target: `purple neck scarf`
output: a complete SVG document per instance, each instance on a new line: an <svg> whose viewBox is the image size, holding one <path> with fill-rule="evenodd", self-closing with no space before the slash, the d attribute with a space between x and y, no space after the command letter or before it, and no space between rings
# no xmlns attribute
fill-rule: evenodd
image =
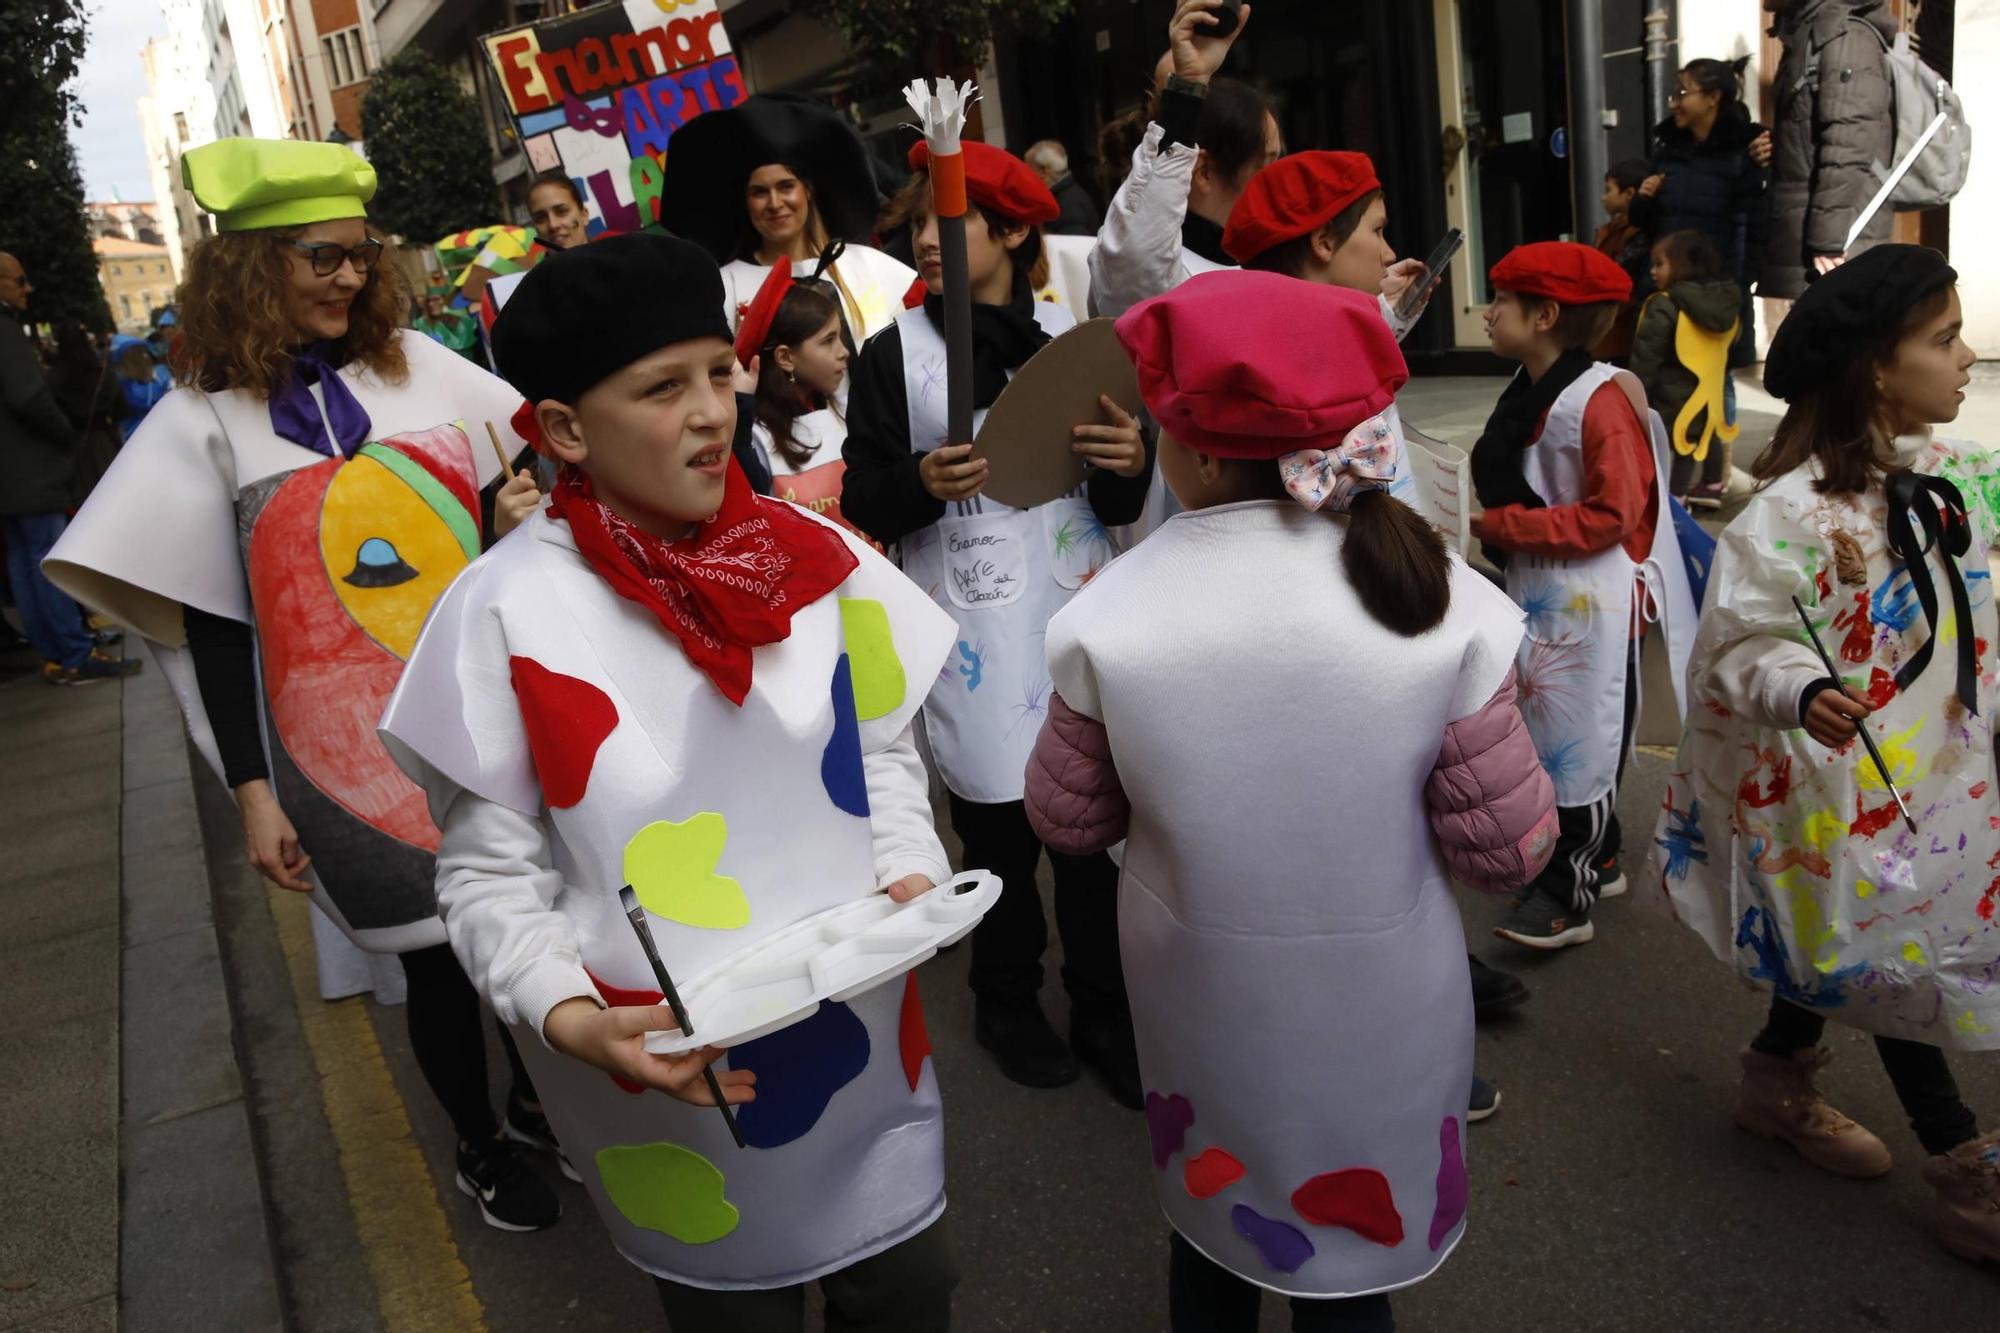
<svg viewBox="0 0 2000 1333"><path fill-rule="evenodd" d="M339 375L328 343L316 342L298 350L293 356L293 374L289 383L271 397L269 408L272 427L277 435L328 457L347 457L368 440L373 427L369 416ZM317 382L321 386L325 409L323 420L320 403L314 399L309 386Z"/></svg>

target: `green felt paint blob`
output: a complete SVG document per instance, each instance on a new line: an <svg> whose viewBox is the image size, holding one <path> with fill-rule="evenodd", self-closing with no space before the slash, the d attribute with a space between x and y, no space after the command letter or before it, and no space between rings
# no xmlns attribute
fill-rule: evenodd
<svg viewBox="0 0 2000 1333"><path fill-rule="evenodd" d="M596 1153L596 1163L604 1189L617 1210L635 1227L659 1232L689 1245L707 1244L729 1235L738 1226L740 1212L724 1195L725 1178L719 1169L705 1157L673 1142L656 1142L651 1144L607 1147Z"/></svg>
<svg viewBox="0 0 2000 1333"><path fill-rule="evenodd" d="M726 822L722 815L705 811L681 823L660 820L644 826L626 845L623 861L624 876L647 911L663 918L699 928L734 929L748 925L750 916L748 900L736 879L714 873L729 837Z"/></svg>
<svg viewBox="0 0 2000 1333"><path fill-rule="evenodd" d="M906 674L897 653L886 608L879 600L840 598L839 603L846 647L850 658L857 717L863 722L889 715L902 705L906 694Z"/></svg>

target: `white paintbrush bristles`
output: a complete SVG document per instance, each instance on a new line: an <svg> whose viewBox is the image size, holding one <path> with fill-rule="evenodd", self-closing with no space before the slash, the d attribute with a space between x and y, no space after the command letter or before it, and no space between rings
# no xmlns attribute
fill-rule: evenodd
<svg viewBox="0 0 2000 1333"><path fill-rule="evenodd" d="M970 81L961 84L948 77L935 79L935 92L921 79L912 81L904 90L908 102L918 119L918 127L924 134L932 155L948 156L959 152L967 111L979 95L975 84Z"/></svg>

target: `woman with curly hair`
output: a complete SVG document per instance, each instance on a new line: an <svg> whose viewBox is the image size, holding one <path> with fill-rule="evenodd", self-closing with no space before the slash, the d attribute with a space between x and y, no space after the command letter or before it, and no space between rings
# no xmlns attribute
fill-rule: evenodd
<svg viewBox="0 0 2000 1333"><path fill-rule="evenodd" d="M178 386L151 410L46 562L51 581L145 636L174 685L194 738L237 796L249 861L278 887L301 892L361 949L400 956L408 979L407 1017L416 1060L459 1133L457 1182L496 1228L531 1231L555 1222L560 1204L514 1141L555 1146L518 1064L504 1127L489 1102L478 1000L447 944L433 889L437 834L421 791L401 775L376 736L376 724L433 602L482 547L478 492L522 442L510 423L522 400L509 386L403 325L408 289L363 215L376 175L363 159L335 144L229 139L188 152L183 175L218 231L195 247L179 298Z"/></svg>

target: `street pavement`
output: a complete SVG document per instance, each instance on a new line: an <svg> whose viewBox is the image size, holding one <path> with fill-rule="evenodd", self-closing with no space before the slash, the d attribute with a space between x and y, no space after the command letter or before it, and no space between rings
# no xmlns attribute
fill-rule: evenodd
<svg viewBox="0 0 2000 1333"><path fill-rule="evenodd" d="M0 787L13 821L11 871L0 875L0 1001L17 1021L0 1032L0 1198L0 1330L111 1328L114 1292L126 1328L230 1329L283 1326L312 1333L657 1329L663 1325L649 1281L613 1253L583 1191L543 1163L566 1205L561 1224L535 1236L494 1232L452 1185L451 1132L412 1062L401 1012L366 999L318 1000L302 901L259 882L243 865L235 816L218 782L186 758L165 693L150 674L133 685L53 692L31 678L0 685L0 751L9 756ZM1944 1330L1999 1328L2000 1275L1951 1259L1925 1233L1919 1151L1866 1039L1830 1026L1829 1096L1890 1143L1897 1170L1879 1182L1841 1182L1730 1126L1738 1050L1757 1027L1764 1003L1681 929L1627 898L1601 905L1595 942L1554 956L1534 956L1489 935L1505 904L1461 899L1470 946L1528 979L1530 1003L1479 1032L1477 1065L1504 1093L1499 1115L1468 1130L1472 1196L1467 1238L1434 1278L1395 1297L1402 1329L1409 1331ZM962 948L928 962L920 974L946 1110L950 1222L964 1271L954 1327L974 1333L1148 1333L1165 1328L1165 1242L1141 1116L1116 1107L1090 1077L1068 1089L1032 1092L1004 1081L973 1042ZM1428 431L1469 446L1499 386L1492 380L1416 380L1404 394L1405 415ZM1629 872L1642 870L1667 756L1642 750L1620 794ZM2000 1059L1954 1057L1967 1100L2000 1124ZM1983 370L1960 434L1989 439L2000 426L2000 377ZM1776 407L1745 387L1743 462L1768 434ZM205 851L208 899L184 871L190 844ZM1065 1016L1052 946L1047 1002L1060 1027ZM1264 1329L1289 1327L1283 1301L1270 1299ZM506 1064L489 1048L497 1106Z"/></svg>

